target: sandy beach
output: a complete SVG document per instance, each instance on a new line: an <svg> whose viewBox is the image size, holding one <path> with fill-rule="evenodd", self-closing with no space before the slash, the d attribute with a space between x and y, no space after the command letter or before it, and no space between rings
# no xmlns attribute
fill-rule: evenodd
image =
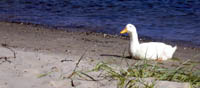
<svg viewBox="0 0 200 88"><path fill-rule="evenodd" d="M71 79L67 78L73 71L80 57L84 54L83 58L78 65L77 70L84 71L93 69L96 64L100 62L104 62L109 64L117 68L127 67L127 63L123 60L122 62L124 50L125 50L125 56L128 56L128 51L126 50L128 46L129 40L125 37L105 34L85 32L69 32L67 28L65 30L49 28L38 26L15 23L0 22L0 59L0 88L72 88ZM190 60L196 62L200 62L200 49L198 48L182 47L184 46L177 45L178 49L175 54L174 57L178 58L182 61ZM82 80L78 79L74 79L74 83L76 86L76 88L116 88L116 82L114 81L106 82L109 80L102 80L101 83L93 81L88 81ZM176 62L172 60L161 62L165 65L170 66ZM131 65L139 60L135 60L126 58L126 61ZM38 78L38 75L50 72L49 76ZM96 72L91 75L97 74ZM62 79L64 77L67 79Z"/></svg>

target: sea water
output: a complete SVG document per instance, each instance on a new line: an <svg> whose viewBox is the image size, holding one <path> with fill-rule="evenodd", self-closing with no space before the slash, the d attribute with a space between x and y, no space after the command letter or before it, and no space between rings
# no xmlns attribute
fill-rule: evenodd
<svg viewBox="0 0 200 88"><path fill-rule="evenodd" d="M131 23L135 25L137 29L138 33L140 37L144 36L153 39L158 40L175 41L179 41L191 45L200 46L200 0L0 0L0 21L20 22L43 25L52 27L63 28L68 28L70 27L75 28L79 28L88 29L94 32L99 32L113 34L119 34L120 30L124 28L126 24Z"/></svg>

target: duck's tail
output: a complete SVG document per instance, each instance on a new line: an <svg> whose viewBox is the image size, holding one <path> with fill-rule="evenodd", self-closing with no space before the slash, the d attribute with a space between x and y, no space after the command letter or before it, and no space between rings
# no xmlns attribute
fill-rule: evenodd
<svg viewBox="0 0 200 88"><path fill-rule="evenodd" d="M177 48L177 46L172 47L171 45L170 48L167 48L164 53L166 54L163 56L166 56L166 60L169 59L171 59L173 56Z"/></svg>
<svg viewBox="0 0 200 88"><path fill-rule="evenodd" d="M173 49L173 53L176 51L177 47L178 46L174 46Z"/></svg>

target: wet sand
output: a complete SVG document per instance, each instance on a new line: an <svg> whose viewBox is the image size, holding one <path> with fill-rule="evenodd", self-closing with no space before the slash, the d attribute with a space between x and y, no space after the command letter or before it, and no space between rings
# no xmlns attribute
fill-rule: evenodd
<svg viewBox="0 0 200 88"><path fill-rule="evenodd" d="M92 69L98 63L103 61L117 68L127 67L127 63L123 60L123 56L124 50L126 51L124 56L128 56L128 51L124 49L128 47L129 40L126 37L95 33L85 32L69 32L67 28L64 30L60 30L51 28L47 28L38 26L14 23L0 22L0 58L0 88L68 88L72 87L71 80L66 77L70 75L73 71L76 64L81 56L85 53L82 60L78 66L77 70L86 71ZM200 62L200 48L192 48L180 46L178 44L178 49L175 54L174 57L178 58L182 61L190 60L196 62ZM73 79L77 88L84 88L95 87L112 88L116 87L116 82L107 82L107 80L103 80L101 83L92 81L86 81L77 79ZM170 66L176 62L172 60L168 60L163 62L164 65ZM135 60L126 58L124 59L131 65L139 60ZM52 72L49 75L41 78L38 78L37 76L44 73L49 73L47 72ZM64 77L66 78L67 79L60 79ZM91 75L95 75L95 73Z"/></svg>

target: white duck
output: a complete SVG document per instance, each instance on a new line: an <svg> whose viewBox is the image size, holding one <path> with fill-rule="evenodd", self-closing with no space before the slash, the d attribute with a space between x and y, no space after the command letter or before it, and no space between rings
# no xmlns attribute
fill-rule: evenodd
<svg viewBox="0 0 200 88"><path fill-rule="evenodd" d="M138 40L138 35L136 29L136 27L135 26L131 24L127 24L125 28L126 29L124 29L119 33L121 34L128 33L130 37L130 44L129 48L130 48L129 52L132 58L133 57L139 59L156 60L160 61L165 60L172 58L173 55L177 48L176 46L174 47L173 47L170 45L165 44L160 42L152 42L144 43L140 44Z"/></svg>

